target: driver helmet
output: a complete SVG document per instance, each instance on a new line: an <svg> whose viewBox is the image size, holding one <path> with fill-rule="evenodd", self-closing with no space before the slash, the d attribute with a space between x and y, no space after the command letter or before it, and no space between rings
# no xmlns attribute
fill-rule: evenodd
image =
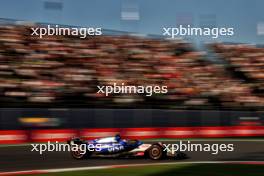
<svg viewBox="0 0 264 176"><path fill-rule="evenodd" d="M121 139L121 138L120 134L116 134L115 137L116 141L120 141Z"/></svg>

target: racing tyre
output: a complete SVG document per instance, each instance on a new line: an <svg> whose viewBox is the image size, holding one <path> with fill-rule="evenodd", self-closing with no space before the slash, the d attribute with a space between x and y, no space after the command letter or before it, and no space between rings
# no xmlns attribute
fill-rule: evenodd
<svg viewBox="0 0 264 176"><path fill-rule="evenodd" d="M79 160L88 158L91 154L90 152L86 150L86 152L82 151L79 146L77 151L75 146L75 148L73 148L73 144L81 146L79 145L84 144L81 140L77 139L74 140L70 141L71 149L70 154L71 152L71 156L75 159L78 159Z"/></svg>
<svg viewBox="0 0 264 176"><path fill-rule="evenodd" d="M157 144L153 144L149 149L148 151L148 155L150 159L157 160L162 159L164 156L163 147Z"/></svg>

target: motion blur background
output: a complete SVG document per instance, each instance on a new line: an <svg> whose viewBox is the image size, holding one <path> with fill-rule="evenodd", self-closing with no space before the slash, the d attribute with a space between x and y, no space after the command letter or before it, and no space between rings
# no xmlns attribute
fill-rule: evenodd
<svg viewBox="0 0 264 176"><path fill-rule="evenodd" d="M241 131L236 132L224 129L225 133L215 131L216 137L239 136L263 136L264 80L264 16L263 12L264 2L260 0L223 0L219 1L203 0L164 0L141 1L137 0L93 1L80 0L76 1L66 0L23 0L1 1L0 10L0 102L0 130L19 130L24 135L23 142L34 140L34 135L28 135L27 130L34 134L36 129L70 129L79 130L95 128L119 128L122 133L122 128L186 127L227 127L231 130L234 126ZM162 27L176 27L180 25L191 25L195 27L230 27L234 28L234 36L220 36L216 40L209 37L192 36L170 40L164 39ZM45 26L49 24L72 27L103 27L103 36L91 36L84 39L71 36L46 36L41 39L31 35L31 27ZM155 94L150 97L140 94L115 94L107 97L103 94L97 94L98 86L115 83L130 85L151 85L168 86L168 94ZM2 143L22 142L3 137ZM152 137L165 137L159 131L157 136L151 134ZM8 131L3 131L1 136L10 135ZM207 137L204 132L197 137ZM93 137L100 136L100 132L96 132ZM16 139L17 133L12 136ZM64 137L69 138L70 134Z"/></svg>
<svg viewBox="0 0 264 176"><path fill-rule="evenodd" d="M141 139L150 142L178 143L179 138L197 143L233 143L236 149L232 152L224 152L214 155L207 152L187 152L189 165L175 165L167 166L167 162L180 162L173 160L155 161L155 166L116 170L121 175L136 173L143 175L216 175L263 175L264 147L263 148L264 125L264 0L95 0L0 0L0 154L0 175L30 174L37 173L39 169L68 168L56 171L72 170L72 167L89 167L122 164L149 164L154 162L146 159L105 159L73 160L64 152L48 152L42 155L31 151L30 144L51 141L65 142L72 137L80 136L85 139L91 139L116 135L119 132L123 138ZM164 27L179 27L179 25L206 28L234 28L234 36L219 36L216 40L211 37L191 36L172 40L162 37ZM47 27L47 25L58 25L62 27L87 27L102 28L103 36L89 36L83 40L76 36L45 36L41 38L32 35L31 27ZM150 97L143 94L97 94L98 86L113 85L113 83L140 86L168 86L168 94L154 94ZM110 169L102 170L83 172L78 174L87 175L94 173L98 176L100 171L103 175L118 175ZM224 164L207 165L211 161L219 161ZM204 165L192 163L195 161L207 161ZM160 166L156 166L160 162L166 162L162 171ZM34 170L27 172L12 172L21 170ZM231 164L226 161L236 161L237 165ZM67 175L77 175L72 172Z"/></svg>

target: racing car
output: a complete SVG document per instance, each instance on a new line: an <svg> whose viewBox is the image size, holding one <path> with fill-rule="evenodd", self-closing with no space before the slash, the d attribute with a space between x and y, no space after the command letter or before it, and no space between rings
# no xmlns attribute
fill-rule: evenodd
<svg viewBox="0 0 264 176"><path fill-rule="evenodd" d="M83 140L80 138L74 138L66 142L71 146L81 146L81 145L85 147L85 152L81 151L79 147L77 150L71 150L71 154L74 159L83 159L93 157L144 157L149 158L155 160L159 160L165 158L172 157L176 159L182 159L186 158L186 154L181 152L175 152L173 153L169 151L163 150L165 149L164 145L160 142L151 144L145 144L141 141L137 140L122 139L118 133L115 137L108 137L91 140Z"/></svg>

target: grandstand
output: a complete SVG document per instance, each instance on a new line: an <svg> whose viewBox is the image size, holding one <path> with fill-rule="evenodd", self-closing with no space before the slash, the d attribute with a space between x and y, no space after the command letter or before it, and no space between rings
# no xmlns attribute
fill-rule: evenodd
<svg viewBox="0 0 264 176"><path fill-rule="evenodd" d="M210 45L216 54L224 58L232 69L223 64L211 62L206 53L195 50L190 43L183 40L168 40L157 38L132 36L125 32L111 31L106 35L83 39L71 36L47 36L41 39L35 36L31 36L30 28L40 24L23 25L9 22L11 23L0 26L0 90L1 98L0 103L2 107L89 107L104 108L108 107L115 108L153 108L186 109L259 109L264 107L263 86L263 48L255 48L251 46L232 45L228 47L220 44ZM101 94L97 94L97 86L113 84L113 82L128 85L151 85L168 86L168 93L164 95L157 94L150 97L140 94L113 94L107 97Z"/></svg>

